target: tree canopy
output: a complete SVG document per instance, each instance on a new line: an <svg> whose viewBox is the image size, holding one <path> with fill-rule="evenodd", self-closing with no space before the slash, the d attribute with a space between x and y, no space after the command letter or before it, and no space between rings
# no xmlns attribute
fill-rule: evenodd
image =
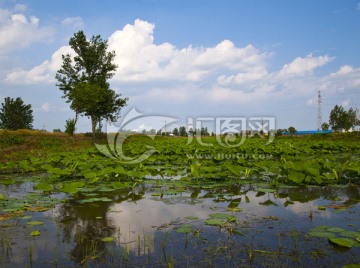
<svg viewBox="0 0 360 268"><path fill-rule="evenodd" d="M118 118L121 107L126 106L127 98L120 98L121 94L117 94L110 87L108 80L112 78L117 67L113 62L115 57L115 51L107 51L108 46L107 41L102 39L100 35L94 36L88 41L83 31L79 31L71 37L69 43L76 55L73 58L70 54L62 55L62 63L61 67L56 74L56 79L60 82L56 85L64 92L63 98L69 103L71 108L78 114L91 117L93 137L95 137L96 124L101 122L102 118L111 122L115 122Z"/></svg>
<svg viewBox="0 0 360 268"><path fill-rule="evenodd" d="M291 134L289 135L295 135L297 131L295 127L291 126L288 128L288 132Z"/></svg>
<svg viewBox="0 0 360 268"><path fill-rule="evenodd" d="M323 122L321 126L321 130L324 131L325 131L329 130L329 126L330 127L328 123L324 122Z"/></svg>
<svg viewBox="0 0 360 268"><path fill-rule="evenodd" d="M14 100L14 98L6 97L1 105L0 112L0 128L9 130L26 129L32 129L33 117L33 111L30 104L26 105L20 97L18 97Z"/></svg>
<svg viewBox="0 0 360 268"><path fill-rule="evenodd" d="M333 130L338 131L342 130L346 130L346 131L352 128L357 125L359 125L359 121L356 109L351 108L347 111L341 106L336 105L331 111L330 114L329 123Z"/></svg>

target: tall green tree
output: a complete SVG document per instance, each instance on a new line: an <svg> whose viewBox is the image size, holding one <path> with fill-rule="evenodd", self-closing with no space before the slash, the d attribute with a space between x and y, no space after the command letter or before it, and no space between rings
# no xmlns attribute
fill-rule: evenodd
<svg viewBox="0 0 360 268"><path fill-rule="evenodd" d="M350 108L347 113L348 120L348 124L349 128L352 128L356 126L360 125L359 113L357 109L351 108Z"/></svg>
<svg viewBox="0 0 360 268"><path fill-rule="evenodd" d="M331 111L330 113L329 122L330 125L334 131L338 131L346 128L347 114L345 110L342 106L336 105Z"/></svg>
<svg viewBox="0 0 360 268"><path fill-rule="evenodd" d="M358 113L356 109L351 108L347 111L341 106L336 105L331 111L330 114L329 123L331 126L333 130L338 131L345 130L347 131L357 125L359 125L360 121L359 123Z"/></svg>
<svg viewBox="0 0 360 268"><path fill-rule="evenodd" d="M121 94L116 94L110 87L108 80L112 78L117 67L114 63L115 51L107 51L108 46L107 41L102 39L100 35L94 36L88 41L83 31L79 31L70 38L69 44L76 55L72 58L71 54L62 55L62 63L61 67L56 74L56 79L60 82L56 85L63 91L63 96L70 105L71 109L75 111L76 115L80 114L91 118L93 136L95 139L96 125L103 119L114 123L118 118L121 108L126 105L128 98L120 98Z"/></svg>
<svg viewBox="0 0 360 268"><path fill-rule="evenodd" d="M18 97L14 100L14 98L6 97L1 105L0 112L0 128L3 129L13 130L22 129L32 129L33 117L33 111L30 104L26 105L20 97Z"/></svg>

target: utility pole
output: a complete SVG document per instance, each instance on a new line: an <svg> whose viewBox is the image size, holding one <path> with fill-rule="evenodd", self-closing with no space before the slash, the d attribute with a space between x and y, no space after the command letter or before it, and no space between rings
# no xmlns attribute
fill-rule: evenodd
<svg viewBox="0 0 360 268"><path fill-rule="evenodd" d="M317 105L318 103L317 110L317 128L319 132L321 130L322 120L321 103L322 105L321 95L321 91L318 91L318 100Z"/></svg>

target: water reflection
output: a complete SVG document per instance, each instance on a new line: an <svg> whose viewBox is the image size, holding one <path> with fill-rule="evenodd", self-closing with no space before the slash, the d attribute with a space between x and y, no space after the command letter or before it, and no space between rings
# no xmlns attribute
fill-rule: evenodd
<svg viewBox="0 0 360 268"><path fill-rule="evenodd" d="M61 265L74 263L79 265L102 266L106 267L124 261L130 266L166 266L175 257L179 258L178 263L188 258L189 262L211 260L220 266L228 256L233 264L241 263L241 259L249 259L248 255L252 248L271 251L279 251L278 236L282 236L284 248L291 248L290 234L295 230L299 233L298 246L306 248L303 254L308 258L309 239L305 236L308 230L318 225L330 225L350 228L347 224L358 224L360 210L357 204L360 199L359 187L354 185L338 187L284 187L275 192L259 192L256 185L206 186L182 186L181 192L152 185L143 184L132 190L122 190L107 192L97 192L96 197L108 197L112 202L83 202L89 195L81 193L64 203L59 205L53 210L41 213L32 213L33 219L44 220L45 224L41 228L41 235L37 238L30 238L28 230L23 231L25 234L12 237L12 256L24 256L16 258L6 258L6 247L4 243L0 252L0 265L11 267L30 264L29 251L31 247L33 257L30 263L36 267L47 266L41 256L42 245L46 245L48 259ZM205 220L213 213L222 213L234 215L237 221L226 223L222 228L205 225ZM27 224L24 220L11 225L11 229L5 229L5 221L2 225L1 229L9 232L17 232ZM355 248L346 255L334 255L337 262L359 253L359 248ZM188 224L192 228L187 235L175 231L184 224ZM335 205L348 209L339 213ZM114 237L113 243L102 240L108 237ZM318 206L326 206L326 211L318 211ZM265 260L267 256L259 256L259 260ZM331 250L332 246L326 243L327 250ZM284 261L279 254L277 261ZM321 264L328 263L326 258Z"/></svg>

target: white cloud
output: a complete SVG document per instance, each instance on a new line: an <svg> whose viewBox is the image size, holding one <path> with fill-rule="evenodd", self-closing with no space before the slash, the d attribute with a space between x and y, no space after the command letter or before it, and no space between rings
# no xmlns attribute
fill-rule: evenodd
<svg viewBox="0 0 360 268"><path fill-rule="evenodd" d="M285 64L281 70L279 71L279 75L282 76L286 76L290 75L299 76L304 75L310 73L315 69L320 67L328 63L334 59L332 57L326 56L313 57L311 53L304 58L298 57L290 63L289 64Z"/></svg>
<svg viewBox="0 0 360 268"><path fill-rule="evenodd" d="M62 55L64 54L72 53L72 49L68 46L63 46L53 54L50 60L45 61L41 64L29 70L25 70L21 69L11 71L5 78L5 82L12 84L26 85L35 84L51 83L55 83L55 75L56 71L60 69L62 61Z"/></svg>
<svg viewBox="0 0 360 268"><path fill-rule="evenodd" d="M336 92L347 90L357 90L360 86L360 68L355 68L351 66L347 65L339 67L339 70L324 77L322 81L321 88L322 90L326 90Z"/></svg>
<svg viewBox="0 0 360 268"><path fill-rule="evenodd" d="M200 81L207 78L215 79L220 74L234 73L239 71L244 72L249 76L254 75L258 72L266 73L265 66L266 53L261 53L251 45L241 48L237 48L231 41L227 40L221 42L214 47L206 48L199 47L195 48L190 46L182 49L178 49L171 44L166 43L155 45L153 35L154 25L145 21L140 20L136 20L133 25L128 24L121 30L116 31L108 39L109 49L116 52L115 64L119 65L113 80L115 83L130 82L171 81L185 81L193 82ZM55 73L50 75L51 71L57 71L49 67L59 64L52 62L54 55L51 61L47 61L40 65L30 70L17 70L9 74L7 78L8 82L22 81L27 84L48 81L48 76L54 77ZM55 54L61 54L58 50ZM225 76L221 79L226 80Z"/></svg>
<svg viewBox="0 0 360 268"><path fill-rule="evenodd" d="M319 90L330 91L340 87L353 88L360 85L360 70L350 66L343 66L337 72L321 77L313 71L331 62L334 58L326 55L318 56L308 55L304 57L298 57L283 66L280 70L271 72L266 68L273 53L262 51L250 44L244 47L238 47L229 40L225 40L212 47L191 47L179 48L169 43L156 44L154 37L155 25L138 19L133 24L129 24L112 34L108 39L109 49L116 52L115 62L118 68L111 82L114 87L120 88L137 89L131 98L136 99L157 100L179 103L189 101L206 101L210 103L218 102L245 103L261 100L275 101L273 100L303 97L310 98ZM20 69L11 71L6 77L6 82L16 84L34 84L55 83L55 74L61 64L61 55L72 52L69 46L63 46L53 54L50 59L29 70ZM80 22L80 18L67 18L63 23L70 25ZM18 16L15 20L26 22L26 17ZM311 105L310 100L306 105Z"/></svg>
<svg viewBox="0 0 360 268"><path fill-rule="evenodd" d="M17 12L23 12L27 7L22 5L18 5L14 7L15 12L5 9L0 9L0 55L20 48L23 48L35 42L44 41L48 39L48 37L52 35L53 31L51 28L45 27L40 27L38 18L34 16L27 17L27 16L21 13L14 13Z"/></svg>
<svg viewBox="0 0 360 268"><path fill-rule="evenodd" d="M117 56L116 61L119 67L114 79L120 82L128 81L137 82L153 80L166 80L189 81L196 82L211 76L215 76L222 70L226 72L241 71L247 72L259 67L259 62L263 61L266 55L260 53L257 49L250 45L243 48L237 48L230 40L224 40L214 47L206 48L190 46L182 49L177 48L171 44L166 43L155 45L153 33L155 25L145 21L138 20L132 25L128 24L121 30L117 31L110 36L109 41L109 48L115 51Z"/></svg>
<svg viewBox="0 0 360 268"><path fill-rule="evenodd" d="M358 3L357 4L357 10L360 10L360 2Z"/></svg>
<svg viewBox="0 0 360 268"><path fill-rule="evenodd" d="M66 27L70 27L74 29L82 29L84 27L84 23L81 17L68 17L64 19L61 24Z"/></svg>

